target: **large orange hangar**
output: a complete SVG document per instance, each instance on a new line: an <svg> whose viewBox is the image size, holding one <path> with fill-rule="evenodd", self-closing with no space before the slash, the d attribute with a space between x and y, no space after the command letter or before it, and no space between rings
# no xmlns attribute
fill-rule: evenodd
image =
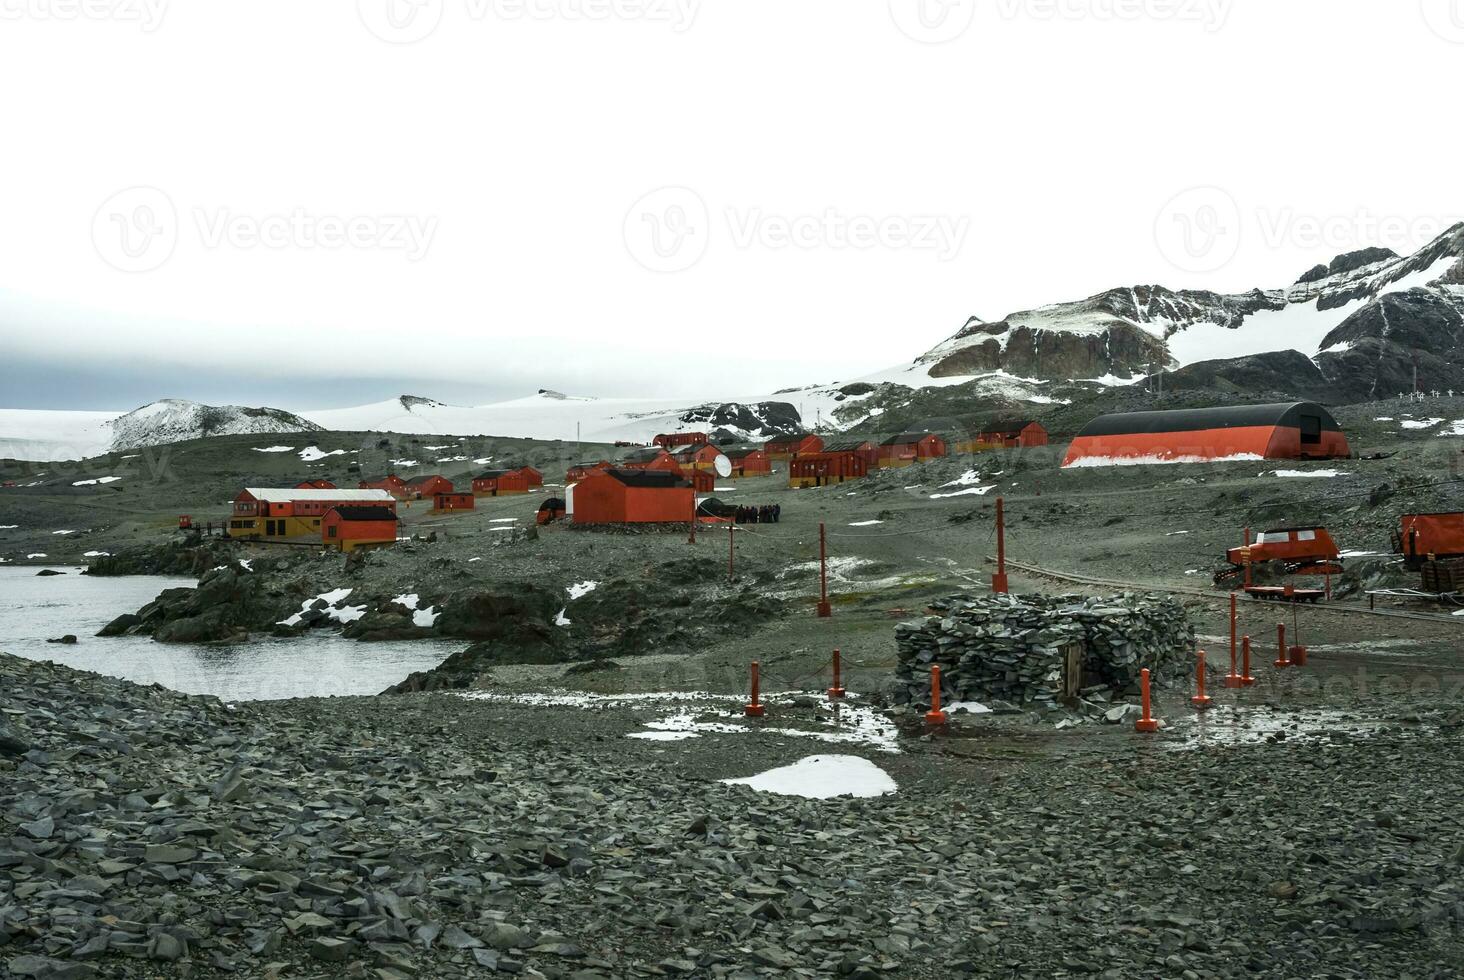
<svg viewBox="0 0 1464 980"><path fill-rule="evenodd" d="M1283 404L1249 405L1105 415L1090 422L1070 444L1063 467L1237 460L1346 458L1351 454L1348 442L1338 423L1325 408L1309 401Z"/></svg>

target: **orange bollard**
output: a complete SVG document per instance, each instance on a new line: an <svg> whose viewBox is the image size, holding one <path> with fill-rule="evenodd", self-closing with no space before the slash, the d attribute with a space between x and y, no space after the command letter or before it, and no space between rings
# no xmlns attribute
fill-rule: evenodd
<svg viewBox="0 0 1464 980"><path fill-rule="evenodd" d="M1201 710L1207 709L1213 705L1213 699L1205 694L1206 652L1201 649L1198 653L1197 668L1197 694L1190 699L1192 705Z"/></svg>
<svg viewBox="0 0 1464 980"><path fill-rule="evenodd" d="M1225 689L1237 689L1244 686L1244 677L1237 672L1237 595L1232 592L1230 598L1230 673L1225 676L1223 682Z"/></svg>
<svg viewBox="0 0 1464 980"><path fill-rule="evenodd" d="M1252 686L1258 681L1250 672L1251 639L1248 635L1243 637L1242 644L1243 655L1242 678L1242 682L1244 686Z"/></svg>
<svg viewBox="0 0 1464 980"><path fill-rule="evenodd" d="M1142 718L1135 723L1135 731L1141 733L1156 733L1159 729L1159 723L1151 715L1151 682L1149 669L1144 668L1141 672Z"/></svg>
<svg viewBox="0 0 1464 980"><path fill-rule="evenodd" d="M946 724L948 716L940 707L941 685L941 668L935 664L931 668L931 709L925 716L926 725L937 726Z"/></svg>
<svg viewBox="0 0 1464 980"><path fill-rule="evenodd" d="M1006 572L1005 559L1004 499L998 496L996 503L997 570L992 579L992 593L997 594L1007 594L1009 590L1009 579Z"/></svg>
<svg viewBox="0 0 1464 980"><path fill-rule="evenodd" d="M750 702L745 708L745 716L750 717L760 718L765 716L765 707L760 701L760 663L754 660L751 664L751 697Z"/></svg>
<svg viewBox="0 0 1464 980"><path fill-rule="evenodd" d="M1281 669L1292 666L1288 656L1288 648L1286 642L1286 629L1284 623L1278 624L1278 659L1272 663L1274 668Z"/></svg>
<svg viewBox="0 0 1464 980"><path fill-rule="evenodd" d="M1307 659L1308 651L1306 646L1300 643L1300 636L1299 625L1295 625L1296 640L1299 642L1289 648L1289 655L1292 665L1299 667L1305 667L1307 664Z"/></svg>
<svg viewBox="0 0 1464 980"><path fill-rule="evenodd" d="M833 653L833 684L827 693L829 698L833 700L843 699L847 692L841 682L841 652L836 649Z"/></svg>

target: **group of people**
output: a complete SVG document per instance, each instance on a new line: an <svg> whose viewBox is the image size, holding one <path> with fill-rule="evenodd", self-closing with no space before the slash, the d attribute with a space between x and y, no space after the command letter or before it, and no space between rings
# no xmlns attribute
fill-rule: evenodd
<svg viewBox="0 0 1464 980"><path fill-rule="evenodd" d="M781 505L763 505L761 506L740 506L736 509L735 522L741 524L777 523L780 519Z"/></svg>

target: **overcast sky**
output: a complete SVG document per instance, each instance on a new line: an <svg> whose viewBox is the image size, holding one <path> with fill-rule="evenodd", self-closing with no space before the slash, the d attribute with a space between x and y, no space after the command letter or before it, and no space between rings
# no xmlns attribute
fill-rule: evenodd
<svg viewBox="0 0 1464 980"><path fill-rule="evenodd" d="M168 395L309 409L381 399L405 390L467 403L517 396L544 387L597 395L740 396L861 375L915 358L965 322L1136 283L1228 290L1281 286L1338 252L1379 243L1409 252L1459 217L1458 69L1464 58L1464 0L362 0L169 3L165 0L0 0L0 407L128 408Z"/></svg>

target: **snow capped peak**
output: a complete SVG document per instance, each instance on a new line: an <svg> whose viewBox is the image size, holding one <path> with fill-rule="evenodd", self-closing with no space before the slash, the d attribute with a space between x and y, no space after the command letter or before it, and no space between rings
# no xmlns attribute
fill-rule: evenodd
<svg viewBox="0 0 1464 980"><path fill-rule="evenodd" d="M319 430L320 426L282 409L233 406L211 406L184 399L162 399L110 420L106 427L112 435L107 449L117 451L171 443L215 435L270 434Z"/></svg>

